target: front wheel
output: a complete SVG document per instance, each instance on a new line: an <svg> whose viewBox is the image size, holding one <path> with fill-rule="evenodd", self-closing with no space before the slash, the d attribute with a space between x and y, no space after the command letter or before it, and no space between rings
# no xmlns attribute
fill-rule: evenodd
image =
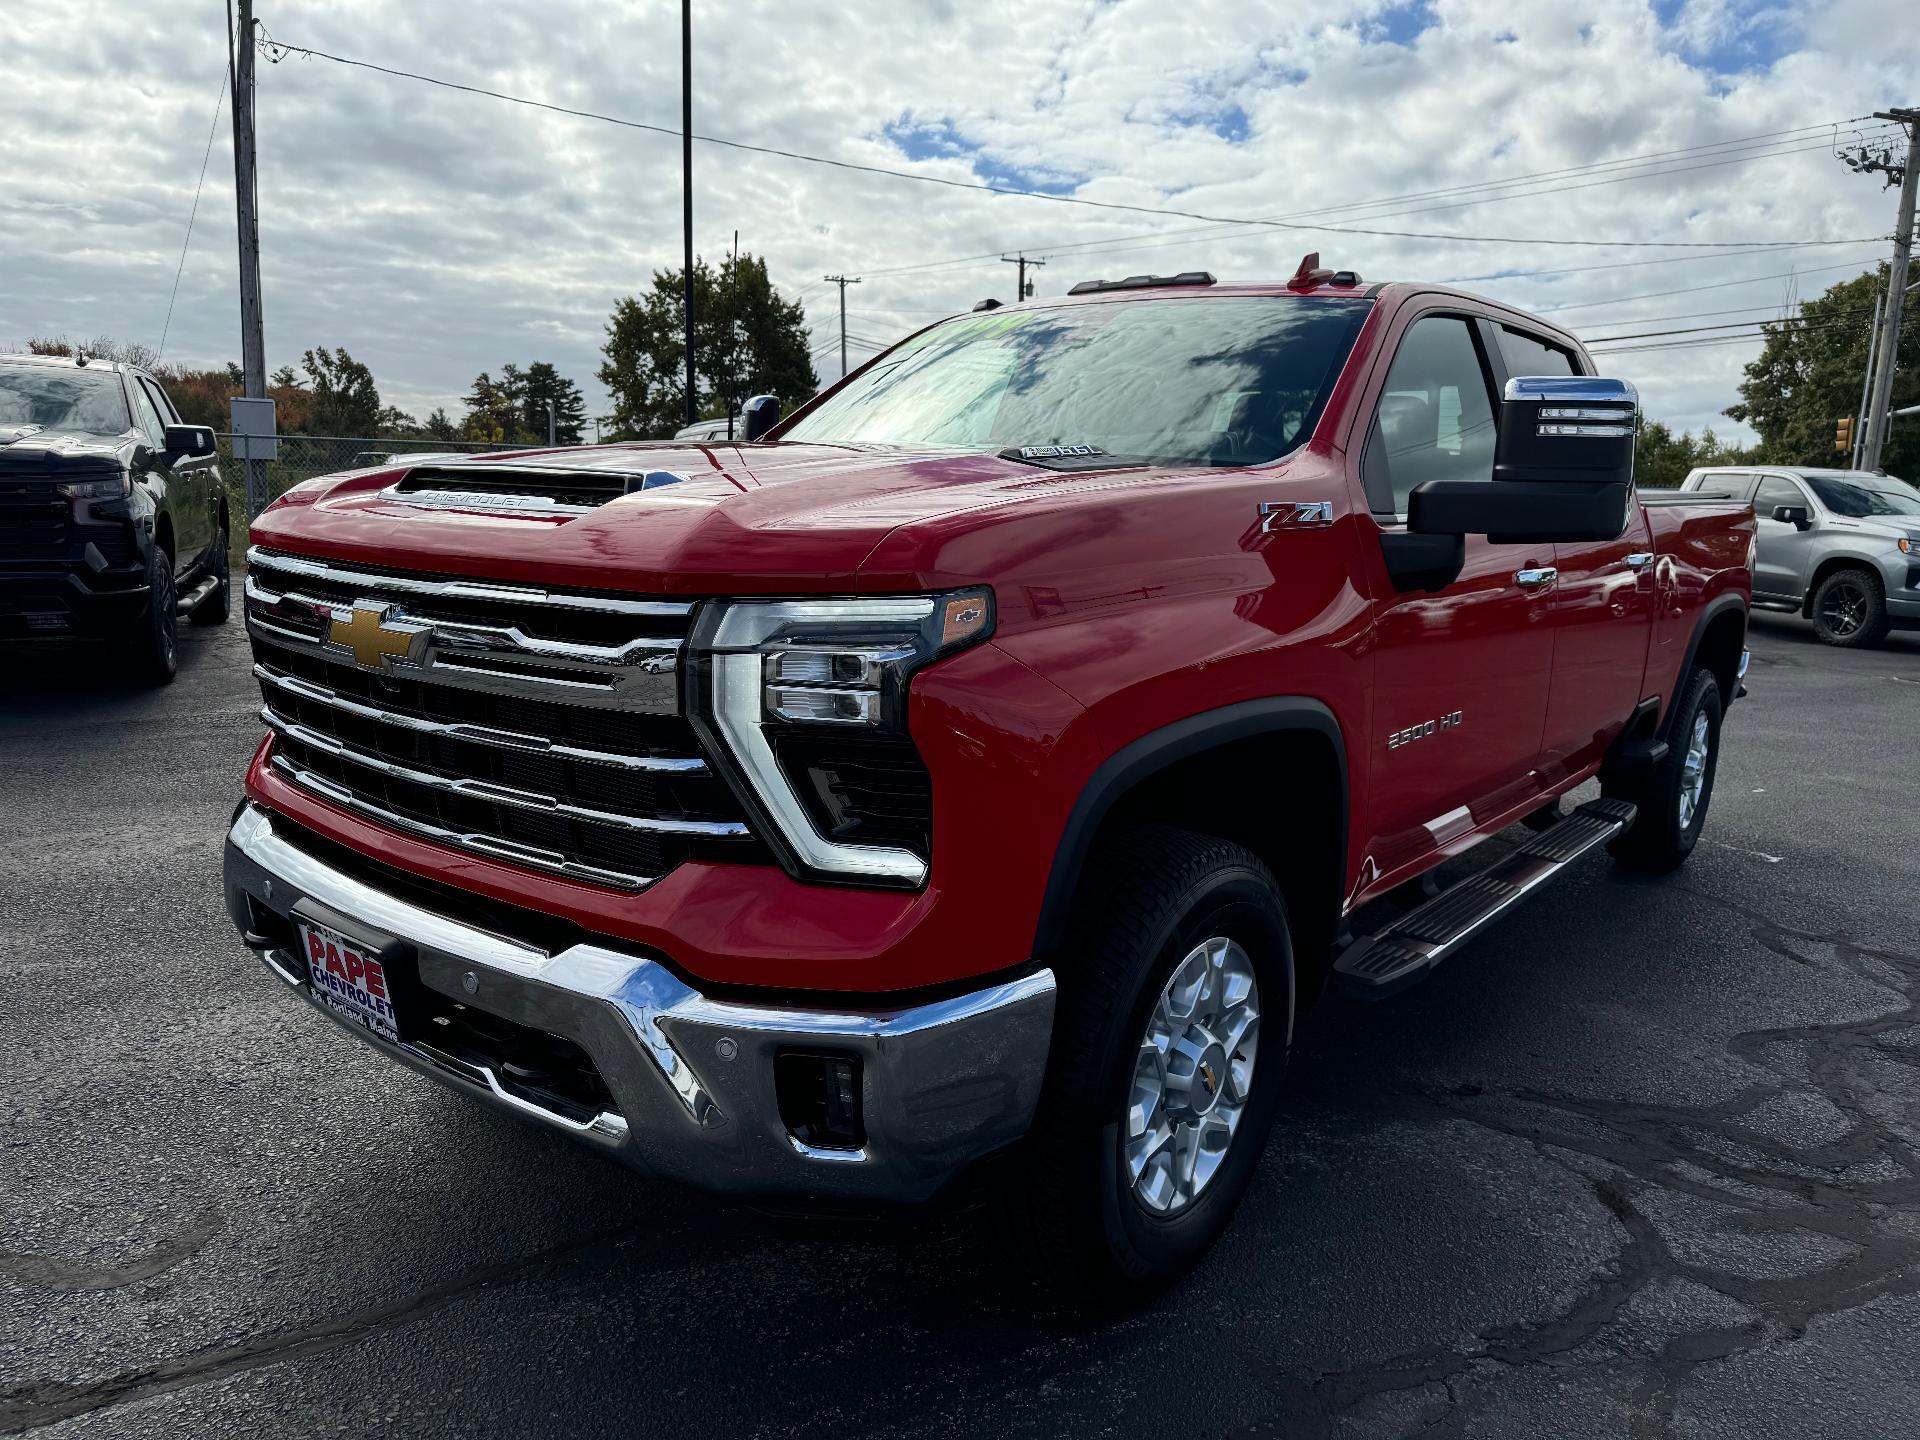
<svg viewBox="0 0 1920 1440"><path fill-rule="evenodd" d="M1669 750L1663 761L1634 773L1631 779L1602 785L1607 797L1632 801L1639 811L1632 827L1609 845L1616 859L1629 867L1656 873L1677 869L1691 854L1703 829L1715 779L1724 708L1718 681L1705 667L1694 669L1679 697L1669 731Z"/></svg>
<svg viewBox="0 0 1920 1440"><path fill-rule="evenodd" d="M1109 1302L1143 1299L1173 1282L1202 1257L1224 1231L1252 1179L1274 1120L1293 1015L1293 964L1285 906L1277 883L1257 856L1229 840L1145 825L1123 834L1097 854L1076 910L1075 937L1060 965L1061 989L1045 1091L1003 1207L1020 1251L1036 1276L1058 1290Z"/></svg>
<svg viewBox="0 0 1920 1440"><path fill-rule="evenodd" d="M1849 568L1836 571L1824 579L1816 591L1812 603L1812 617L1816 634L1823 643L1845 648L1863 648L1875 646L1883 642L1890 628L1883 588L1878 577L1867 569Z"/></svg>
<svg viewBox="0 0 1920 1440"><path fill-rule="evenodd" d="M171 556L157 543L151 547L148 568L149 598L147 612L128 641L127 658L131 677L136 684L157 687L171 683L177 672L177 638L176 593Z"/></svg>

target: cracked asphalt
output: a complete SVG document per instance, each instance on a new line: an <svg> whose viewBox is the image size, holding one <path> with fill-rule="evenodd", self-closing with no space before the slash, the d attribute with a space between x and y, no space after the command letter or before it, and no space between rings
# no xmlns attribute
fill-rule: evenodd
<svg viewBox="0 0 1920 1440"><path fill-rule="evenodd" d="M1414 991L1374 1008L1329 999L1300 1026L1282 1118L1254 1189L1225 1241L1191 1281L1147 1313L1100 1321L1049 1310L999 1268L990 1236L953 1210L895 1223L772 1217L656 1186L395 1069L291 1000L232 936L217 893L221 838L258 725L239 626L187 634L181 679L165 693L127 693L67 662L6 659L0 711L0 1067L0 1431L63 1437L397 1435L1024 1435L1910 1436L1920 1431L1920 805L1908 763L1920 710L1920 635L1862 654L1821 648L1799 621L1758 616L1751 697L1733 709L1705 841L1682 874L1649 882L1592 859Z"/></svg>

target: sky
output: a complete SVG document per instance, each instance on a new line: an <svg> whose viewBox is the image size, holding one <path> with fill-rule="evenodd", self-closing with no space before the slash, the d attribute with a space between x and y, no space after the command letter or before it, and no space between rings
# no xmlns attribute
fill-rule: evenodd
<svg viewBox="0 0 1920 1440"><path fill-rule="evenodd" d="M694 130L703 135L929 177L1035 191L1049 199L940 186L695 142L693 195L697 249L715 260L734 243L766 258L776 286L805 305L822 381L838 376L837 294L823 274L861 276L846 292L852 359L985 297L1012 298L1017 252L1046 259L1033 276L1039 299L1091 277L1206 268L1227 282L1285 279L1309 250L1368 279L1442 280L1551 317L1588 340L1767 317L1888 255L1896 193L1838 163L1833 148L1875 135L1871 112L1920 100L1920 33L1909 0L849 0L830 7L694 0ZM385 400L417 415L458 404L477 372L546 359L582 386L592 415L610 408L596 376L608 313L682 255L679 137L581 119L291 53L258 67L261 262L268 368L297 363L306 347L343 346L372 369ZM208 366L239 357L233 169L223 4L203 0L0 0L0 349L43 334L165 342L165 361ZM274 41L673 130L679 126L679 6L659 0L407 0L257 0L257 15ZM1732 330L1733 344L1610 354L1600 368L1636 382L1650 418L1747 439L1722 412L1760 343ZM1073 201L1283 223L1229 225Z"/></svg>

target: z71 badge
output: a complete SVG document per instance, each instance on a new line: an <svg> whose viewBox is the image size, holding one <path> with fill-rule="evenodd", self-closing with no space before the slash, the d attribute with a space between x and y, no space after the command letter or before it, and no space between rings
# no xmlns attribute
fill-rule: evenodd
<svg viewBox="0 0 1920 1440"><path fill-rule="evenodd" d="M1330 525L1333 520L1333 502L1322 501L1261 502L1257 510L1262 518L1261 533L1269 533L1280 528L1297 528Z"/></svg>
<svg viewBox="0 0 1920 1440"><path fill-rule="evenodd" d="M1394 750L1433 735L1438 731L1457 729L1463 722L1463 711L1457 710L1434 720L1429 720L1388 734L1387 749Z"/></svg>

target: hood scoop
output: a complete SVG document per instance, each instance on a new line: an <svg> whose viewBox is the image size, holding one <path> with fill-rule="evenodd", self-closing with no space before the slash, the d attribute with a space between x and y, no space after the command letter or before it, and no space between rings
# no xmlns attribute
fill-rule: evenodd
<svg viewBox="0 0 1920 1440"><path fill-rule="evenodd" d="M546 516L587 514L610 501L627 495L680 483L688 477L671 471L550 465L476 462L438 464L413 468L384 493L388 499L421 507Z"/></svg>

